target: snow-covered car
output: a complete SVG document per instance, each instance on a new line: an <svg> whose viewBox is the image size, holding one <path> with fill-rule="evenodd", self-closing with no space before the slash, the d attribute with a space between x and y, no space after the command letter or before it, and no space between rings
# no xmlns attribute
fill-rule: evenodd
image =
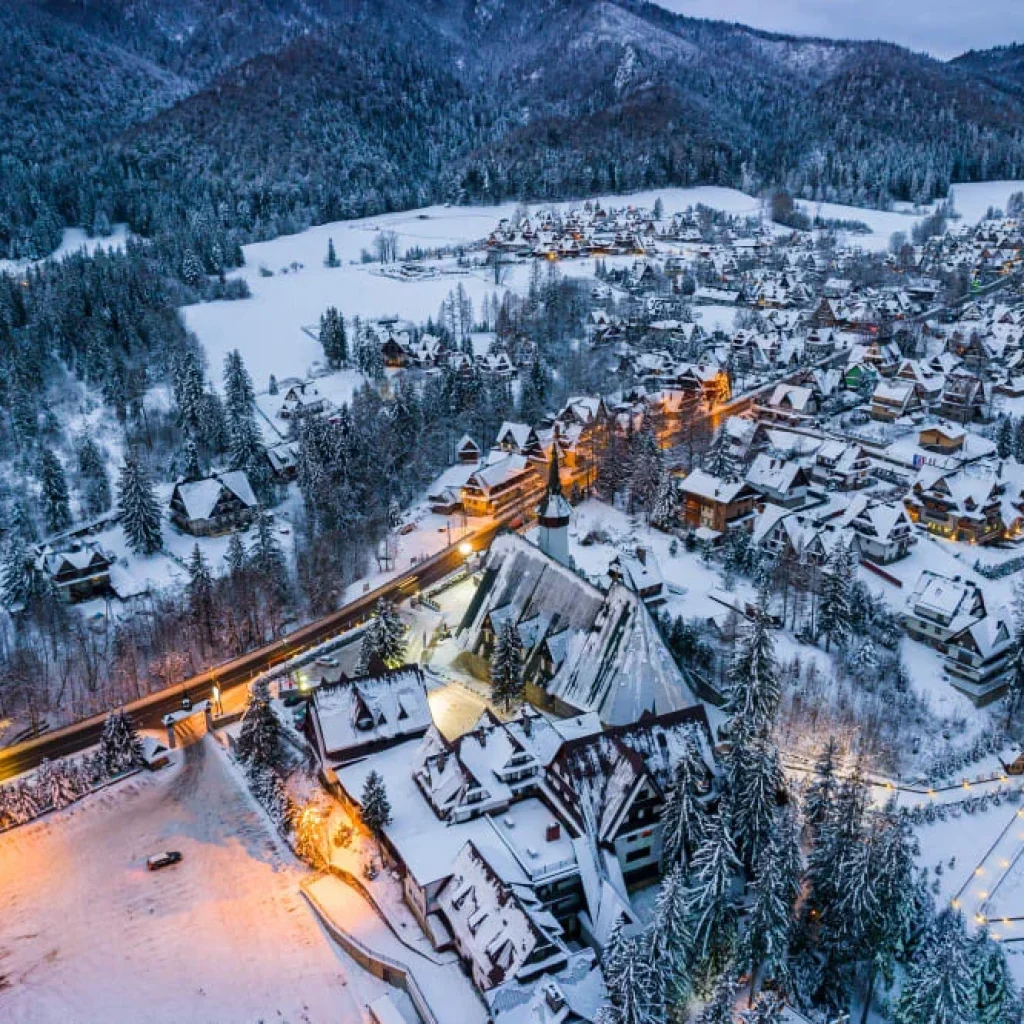
<svg viewBox="0 0 1024 1024"><path fill-rule="evenodd" d="M147 866L150 871L154 871L177 863L182 860L182 854L178 851L166 851L162 853L150 856L147 860Z"/></svg>
<svg viewBox="0 0 1024 1024"><path fill-rule="evenodd" d="M316 664L325 667L337 667L340 663L337 657L330 655L321 655L316 660Z"/></svg>

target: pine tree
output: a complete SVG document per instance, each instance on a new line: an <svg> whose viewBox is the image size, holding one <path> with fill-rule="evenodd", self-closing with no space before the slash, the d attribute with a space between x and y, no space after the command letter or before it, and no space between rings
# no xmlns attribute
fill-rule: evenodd
<svg viewBox="0 0 1024 1024"><path fill-rule="evenodd" d="M244 572L248 564L248 560L243 541L239 533L234 533L230 538L224 558L227 565L229 574L236 579Z"/></svg>
<svg viewBox="0 0 1024 1024"><path fill-rule="evenodd" d="M197 542L194 546L188 565L189 579L187 590L190 616L202 635L208 639L212 638L213 621L213 579L208 566Z"/></svg>
<svg viewBox="0 0 1024 1024"><path fill-rule="evenodd" d="M678 521L679 501L679 492L674 478L670 472L663 470L656 494L652 505L650 519L651 525L667 532L677 525Z"/></svg>
<svg viewBox="0 0 1024 1024"><path fill-rule="evenodd" d="M663 856L666 864L674 865L690 858L704 834L704 824L707 813L703 805L697 798L697 786L707 771L695 742L687 741L682 753L672 766L672 778L662 816L663 836L662 840Z"/></svg>
<svg viewBox="0 0 1024 1024"><path fill-rule="evenodd" d="M142 764L142 746L130 716L121 708L107 716L100 742L99 754L107 775L112 776Z"/></svg>
<svg viewBox="0 0 1024 1024"><path fill-rule="evenodd" d="M800 891L801 860L794 819L786 810L780 810L775 816L763 859L757 863L757 875L751 887L753 897L748 909L745 934L740 945L742 968L750 974L750 990L752 998L761 979L780 980L786 969L793 907Z"/></svg>
<svg viewBox="0 0 1024 1024"><path fill-rule="evenodd" d="M741 1013L740 1018L743 1024L783 1024L785 1004L779 996L772 992L763 992L758 998L756 1003L752 1008Z"/></svg>
<svg viewBox="0 0 1024 1024"><path fill-rule="evenodd" d="M663 1008L659 1001L658 983L652 968L649 946L642 935L628 936L624 934L620 920L611 936L602 961L608 999L608 1003L599 1011L598 1024L657 1024L664 1020Z"/></svg>
<svg viewBox="0 0 1024 1024"><path fill-rule="evenodd" d="M275 768L281 764L282 756L280 733L280 723L272 706L268 681L259 678L252 686L236 744L236 751L240 760L254 768Z"/></svg>
<svg viewBox="0 0 1024 1024"><path fill-rule="evenodd" d="M982 927L968 942L968 954L974 991L974 1020L979 1024L1018 1024L1024 1008L1010 972L1003 944L992 939L986 927Z"/></svg>
<svg viewBox="0 0 1024 1024"><path fill-rule="evenodd" d="M838 781L836 775L838 755L838 743L831 735L815 762L813 779L807 788L803 803L803 814L805 829L813 845L817 845L823 828L832 816L838 792Z"/></svg>
<svg viewBox="0 0 1024 1024"><path fill-rule="evenodd" d="M44 520L48 533L59 533L69 528L72 522L68 489L64 469L54 453L48 448L43 448L40 454L40 475Z"/></svg>
<svg viewBox="0 0 1024 1024"><path fill-rule="evenodd" d="M662 456L650 423L646 419L635 436L630 453L631 470L630 475L630 504L632 512L638 505L645 509L649 515L662 478Z"/></svg>
<svg viewBox="0 0 1024 1024"><path fill-rule="evenodd" d="M249 762L246 766L246 775L251 790L258 801L265 809L281 835L287 835L292 826L294 815L294 806L281 777L274 769Z"/></svg>
<svg viewBox="0 0 1024 1024"><path fill-rule="evenodd" d="M717 814L708 816L703 839L695 852L691 866L687 897L693 941L693 957L703 965L707 974L713 976L727 960L733 945L736 923L737 909L733 889L733 881L740 866L736 856L730 826L731 810L724 799Z"/></svg>
<svg viewBox="0 0 1024 1024"><path fill-rule="evenodd" d="M733 450L730 438L723 425L718 431L703 458L702 467L704 471L720 479L726 480L735 478L739 471L739 463Z"/></svg>
<svg viewBox="0 0 1024 1024"><path fill-rule="evenodd" d="M733 832L738 838L737 849L749 872L756 873L761 870L762 856L768 844L780 797L784 789L784 781L776 747L767 734L751 735L741 724L737 724L733 744L727 756L726 767L733 812Z"/></svg>
<svg viewBox="0 0 1024 1024"><path fill-rule="evenodd" d="M229 425L234 421L251 417L255 412L255 393L251 378L244 364L239 350L235 349L226 354L224 368L224 385L226 409Z"/></svg>
<svg viewBox="0 0 1024 1024"><path fill-rule="evenodd" d="M782 696L772 634L766 607L767 598L763 597L741 640L730 674L730 686L726 707L734 722L749 735L761 735L769 730L774 719Z"/></svg>
<svg viewBox="0 0 1024 1024"><path fill-rule="evenodd" d="M288 583L287 567L284 555L274 533L272 519L263 507L258 506L254 520L255 538L249 551L248 560L249 567L266 581L278 594L283 594L287 591Z"/></svg>
<svg viewBox="0 0 1024 1024"><path fill-rule="evenodd" d="M378 665L387 668L395 668L402 664L405 656L406 645L404 624L394 607L390 602L383 598L378 601L371 619L363 635L357 671L360 675L370 674Z"/></svg>
<svg viewBox="0 0 1024 1024"><path fill-rule="evenodd" d="M664 877L655 904L649 939L652 970L656 979L657 1001L670 1010L681 1009L689 996L690 986L688 959L692 937L689 931L686 875L683 866L677 863Z"/></svg>
<svg viewBox="0 0 1024 1024"><path fill-rule="evenodd" d="M128 450L121 470L118 489L118 505L121 523L130 547L137 555L152 555L162 547L161 513L147 472L134 450Z"/></svg>
<svg viewBox="0 0 1024 1024"><path fill-rule="evenodd" d="M331 306L321 315L319 331L319 340L329 365L336 368L344 365L348 360L348 347L343 317L339 313L336 307Z"/></svg>
<svg viewBox="0 0 1024 1024"><path fill-rule="evenodd" d="M910 967L895 1007L895 1024L970 1024L974 1019L975 997L972 974L967 955L967 944L962 917L957 911L947 908L940 913L924 938Z"/></svg>
<svg viewBox="0 0 1024 1024"><path fill-rule="evenodd" d="M34 590L34 580L35 572L31 558L21 537L12 531L6 540L0 560L0 600L11 611L22 608L27 604Z"/></svg>
<svg viewBox="0 0 1024 1024"><path fill-rule="evenodd" d="M109 479L100 450L91 438L85 436L79 443L77 452L78 470L81 477L84 507L87 515L98 516L110 509L112 502L112 493Z"/></svg>
<svg viewBox="0 0 1024 1024"><path fill-rule="evenodd" d="M738 983L733 971L726 971L718 979L710 999L696 1019L694 1024L734 1024L735 1020L734 1011L737 997Z"/></svg>
<svg viewBox="0 0 1024 1024"><path fill-rule="evenodd" d="M338 257L333 240L333 238L329 238L327 255L325 259L325 266L332 268L336 268L341 265Z"/></svg>
<svg viewBox="0 0 1024 1024"><path fill-rule="evenodd" d="M854 578L850 552L841 537L836 543L828 558L823 576L819 617L819 633L825 635L825 651L829 651L833 641L838 647L844 644L850 633L850 589Z"/></svg>
<svg viewBox="0 0 1024 1024"><path fill-rule="evenodd" d="M361 800L361 816L364 824L375 837L379 841L392 819L391 807L387 796L384 780L377 771L371 770L365 779Z"/></svg>
<svg viewBox="0 0 1024 1024"><path fill-rule="evenodd" d="M193 482L203 478L198 447L195 441L191 438L187 438L184 445L183 458L183 466L181 478L184 482Z"/></svg>
<svg viewBox="0 0 1024 1024"><path fill-rule="evenodd" d="M501 624L490 663L492 699L503 704L507 712L513 701L519 699L523 691L523 682L521 644L514 624L510 619Z"/></svg>
<svg viewBox="0 0 1024 1024"><path fill-rule="evenodd" d="M1014 433L1012 421L1010 417L1005 415L1000 417L996 433L996 439L997 453L999 458L1005 460L1010 458L1013 454L1014 442Z"/></svg>

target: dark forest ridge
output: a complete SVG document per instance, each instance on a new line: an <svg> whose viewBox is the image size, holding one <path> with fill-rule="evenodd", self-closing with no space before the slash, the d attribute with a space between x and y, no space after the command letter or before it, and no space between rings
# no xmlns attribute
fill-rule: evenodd
<svg viewBox="0 0 1024 1024"><path fill-rule="evenodd" d="M543 198L702 182L757 189L781 183L812 198L883 206L893 199L927 200L944 195L950 181L1024 177L1024 79L1019 47L966 54L948 64L891 44L798 38L686 17L634 0L142 0L16 0L0 9L5 80L0 146L5 189L0 199L0 256L40 256L54 248L62 225L125 222L151 236L210 221L245 241L323 221L433 202Z"/></svg>

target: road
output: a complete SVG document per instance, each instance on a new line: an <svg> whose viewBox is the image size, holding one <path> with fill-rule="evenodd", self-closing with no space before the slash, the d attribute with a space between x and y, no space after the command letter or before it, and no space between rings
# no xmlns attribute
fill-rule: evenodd
<svg viewBox="0 0 1024 1024"><path fill-rule="evenodd" d="M195 701L209 697L214 683L225 693L248 683L256 676L318 644L352 628L367 618L380 598L401 596L429 586L455 571L466 558L459 549L462 543L469 542L476 551L487 549L503 522L490 523L471 533L461 542L420 563L407 572L336 611L277 640L235 659L124 705L139 728L159 728L164 715L180 709L183 696L187 694ZM37 766L41 760L67 756L98 743L106 716L99 715L0 751L0 782Z"/></svg>
<svg viewBox="0 0 1024 1024"><path fill-rule="evenodd" d="M301 897L298 884L306 875L274 833L211 737L204 737L201 719L178 728L183 747L173 768L134 776L63 811L0 836L0 1020L37 1024L131 1020L137 1024L169 1024L180 1021L250 1024L257 1020L315 1024L357 1024L365 1020L363 1005L386 988L359 968L327 938ZM167 848L183 852L182 863L156 872L146 870L145 857Z"/></svg>

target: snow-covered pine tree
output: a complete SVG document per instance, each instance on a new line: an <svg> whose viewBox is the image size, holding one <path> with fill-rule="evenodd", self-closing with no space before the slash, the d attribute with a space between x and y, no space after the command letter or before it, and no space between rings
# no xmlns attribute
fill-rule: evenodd
<svg viewBox="0 0 1024 1024"><path fill-rule="evenodd" d="M741 726L735 730L735 739L726 759L726 764L733 814L733 833L737 838L737 851L750 874L757 875L761 867L785 784L775 744L766 734L751 735Z"/></svg>
<svg viewBox="0 0 1024 1024"><path fill-rule="evenodd" d="M740 1013L741 1024L783 1024L785 1005L784 1001L775 992L762 992L753 1007Z"/></svg>
<svg viewBox="0 0 1024 1024"><path fill-rule="evenodd" d="M231 465L233 469L244 471L257 497L262 501L273 497L273 485L272 472L267 458L265 445L254 415L249 413L232 418L229 422Z"/></svg>
<svg viewBox="0 0 1024 1024"><path fill-rule="evenodd" d="M907 820L890 807L870 818L863 840L852 847L852 855L846 862L834 916L840 921L848 941L850 962L865 964L866 990L863 994L861 1024L867 1024L877 977L891 984L896 964L903 959L912 936L919 903L921 883L915 861L918 847Z"/></svg>
<svg viewBox="0 0 1024 1024"><path fill-rule="evenodd" d="M663 878L655 904L649 935L651 966L659 1001L673 1019L682 1010L690 993L688 958L692 937L689 931L686 872L682 865L677 862Z"/></svg>
<svg viewBox="0 0 1024 1024"><path fill-rule="evenodd" d="M32 561L22 538L12 531L7 538L0 556L0 599L6 608L11 611L24 607L33 593L35 572Z"/></svg>
<svg viewBox="0 0 1024 1024"><path fill-rule="evenodd" d="M379 841L392 819L391 808L383 778L376 770L371 770L366 777L361 797L361 816L364 824L375 837Z"/></svg>
<svg viewBox="0 0 1024 1024"><path fill-rule="evenodd" d="M629 456L630 460L630 512L635 511L639 507L643 508L650 517L653 502L662 478L662 456L652 426L646 418L634 437Z"/></svg>
<svg viewBox="0 0 1024 1024"><path fill-rule="evenodd" d="M374 666L379 664L391 669L402 664L406 652L405 626L392 603L383 598L378 601L372 617L363 634L357 670L359 674L364 675L374 670Z"/></svg>
<svg viewBox="0 0 1024 1024"><path fill-rule="evenodd" d="M197 542L194 547L188 563L189 580L187 586L187 593L190 616L201 636L208 640L212 639L213 623L213 579L208 565Z"/></svg>
<svg viewBox="0 0 1024 1024"><path fill-rule="evenodd" d="M729 969L719 977L710 998L696 1018L693 1024L735 1024L735 1007L737 999L738 982L734 973Z"/></svg>
<svg viewBox="0 0 1024 1024"><path fill-rule="evenodd" d="M617 936L613 932L614 946L607 958L609 968L605 973L608 1003L599 1010L598 1024L660 1024L665 1020L664 1007L660 1000L659 984L653 969L650 946L643 934L625 936L620 929Z"/></svg>
<svg viewBox="0 0 1024 1024"><path fill-rule="evenodd" d="M123 708L108 714L100 742L100 753L107 775L112 776L142 764L142 746L130 716Z"/></svg>
<svg viewBox="0 0 1024 1024"><path fill-rule="evenodd" d="M68 489L64 468L52 450L44 447L40 453L40 475L41 495L45 525L48 533L58 533L70 528L72 521Z"/></svg>
<svg viewBox="0 0 1024 1024"><path fill-rule="evenodd" d="M1014 433L1012 420L1009 416L1001 415L999 421L996 432L996 444L998 457L1003 460L1008 459L1012 456L1014 444Z"/></svg>
<svg viewBox="0 0 1024 1024"><path fill-rule="evenodd" d="M1022 1014L1022 1001L1009 969L1004 946L992 938L987 928L982 926L968 942L968 959L971 969L974 992L974 1021L978 1024L1019 1024Z"/></svg>
<svg viewBox="0 0 1024 1024"><path fill-rule="evenodd" d="M136 554L151 555L159 551L162 545L161 512L148 473L134 450L128 450L119 478L118 503L120 518L129 546Z"/></svg>
<svg viewBox="0 0 1024 1024"><path fill-rule="evenodd" d="M970 1024L974 1021L975 995L972 972L967 953L968 946L961 915L950 907L940 912L922 941L910 966L895 1007L895 1024Z"/></svg>
<svg viewBox="0 0 1024 1024"><path fill-rule="evenodd" d="M262 505L257 508L254 521L255 537L248 553L248 566L268 583L279 594L286 594L288 586L288 573L284 555L274 533L272 519Z"/></svg>
<svg viewBox="0 0 1024 1024"><path fill-rule="evenodd" d="M230 424L234 421L252 416L255 412L255 393L252 381L239 351L235 349L227 354L224 365L224 386L226 413Z"/></svg>
<svg viewBox="0 0 1024 1024"><path fill-rule="evenodd" d="M678 524L679 494L675 479L671 474L663 469L651 509L650 519L651 525L661 530L668 531Z"/></svg>
<svg viewBox="0 0 1024 1024"><path fill-rule="evenodd" d="M492 700L503 705L507 712L513 701L520 698L523 690L523 681L521 643L514 623L509 619L500 626L490 664Z"/></svg>
<svg viewBox="0 0 1024 1024"><path fill-rule="evenodd" d="M328 268L336 268L340 265L340 261L337 255L334 243L332 238L328 238L328 246L327 255L324 262Z"/></svg>
<svg viewBox="0 0 1024 1024"><path fill-rule="evenodd" d="M185 440L183 451L181 479L185 482L197 481L203 478L198 447L195 441L190 437Z"/></svg>
<svg viewBox="0 0 1024 1024"><path fill-rule="evenodd" d="M662 816L663 840L663 855L666 864L672 865L689 859L703 836L704 822L707 812L697 797L697 784L706 771L698 747L692 742L687 742L682 753L672 766L672 778Z"/></svg>
<svg viewBox="0 0 1024 1024"><path fill-rule="evenodd" d="M344 365L348 359L348 346L343 318L336 307L330 306L321 316L319 330L319 340L329 365L336 368Z"/></svg>
<svg viewBox="0 0 1024 1024"><path fill-rule="evenodd" d="M822 828L829 819L833 811L838 791L838 781L836 774L839 750L835 736L830 736L815 762L813 778L806 790L803 801L803 817L805 831L813 846L817 844Z"/></svg>
<svg viewBox="0 0 1024 1024"><path fill-rule="evenodd" d="M702 966L705 976L713 977L729 958L735 937L737 910L733 889L733 881L740 866L735 850L731 829L732 812L727 799L723 799L716 814L709 815L706 821L704 835L694 854L690 869L690 883L687 892L690 926L693 937L692 956Z"/></svg>
<svg viewBox="0 0 1024 1024"><path fill-rule="evenodd" d="M260 678L252 686L236 744L236 751L240 760L253 767L275 768L280 765L282 758L280 724L272 705L268 680Z"/></svg>
<svg viewBox="0 0 1024 1024"><path fill-rule="evenodd" d="M243 541L238 533L234 533L230 538L224 558L229 572L232 577L238 578L247 566L248 560Z"/></svg>
<svg viewBox="0 0 1024 1024"><path fill-rule="evenodd" d="M89 436L82 438L77 447L78 470L81 478L83 505L87 515L98 516L110 509L112 502L112 493L109 479L102 455L97 445Z"/></svg>
<svg viewBox="0 0 1024 1024"><path fill-rule="evenodd" d="M717 432L702 461L702 467L704 471L720 479L730 479L736 477L739 471L739 464L733 449L728 433L723 425Z"/></svg>
<svg viewBox="0 0 1024 1024"><path fill-rule="evenodd" d="M283 780L275 770L266 765L259 765L251 760L246 766L246 775L251 790L258 801L262 805L281 834L286 835L291 831L294 809Z"/></svg>
<svg viewBox="0 0 1024 1024"><path fill-rule="evenodd" d="M739 727L749 735L760 735L768 732L775 718L781 698L781 689L772 633L766 605L767 597L763 595L751 622L747 625L730 672L730 685L726 707L727 712L732 716L731 728Z"/></svg>
<svg viewBox="0 0 1024 1024"><path fill-rule="evenodd" d="M750 975L750 993L752 998L762 980L779 981L785 974L794 905L800 890L801 858L794 817L788 808L782 808L776 814L763 858L757 865L757 875L751 887L752 900L749 905L745 931L740 946L740 965Z"/></svg>
<svg viewBox="0 0 1024 1024"><path fill-rule="evenodd" d="M819 614L819 634L825 636L825 650L829 651L832 643L842 647L850 633L850 590L853 579L853 570L850 551L841 537L836 542L827 560L823 574Z"/></svg>
<svg viewBox="0 0 1024 1024"><path fill-rule="evenodd" d="M44 779L41 774L37 778L37 789L42 804L50 806L55 810L59 810L74 802L84 793L85 789L78 767L73 761L59 760L48 764L48 770Z"/></svg>
<svg viewBox="0 0 1024 1024"><path fill-rule="evenodd" d="M23 779L6 785L6 811L12 824L23 824L37 817L42 811L35 787Z"/></svg>

